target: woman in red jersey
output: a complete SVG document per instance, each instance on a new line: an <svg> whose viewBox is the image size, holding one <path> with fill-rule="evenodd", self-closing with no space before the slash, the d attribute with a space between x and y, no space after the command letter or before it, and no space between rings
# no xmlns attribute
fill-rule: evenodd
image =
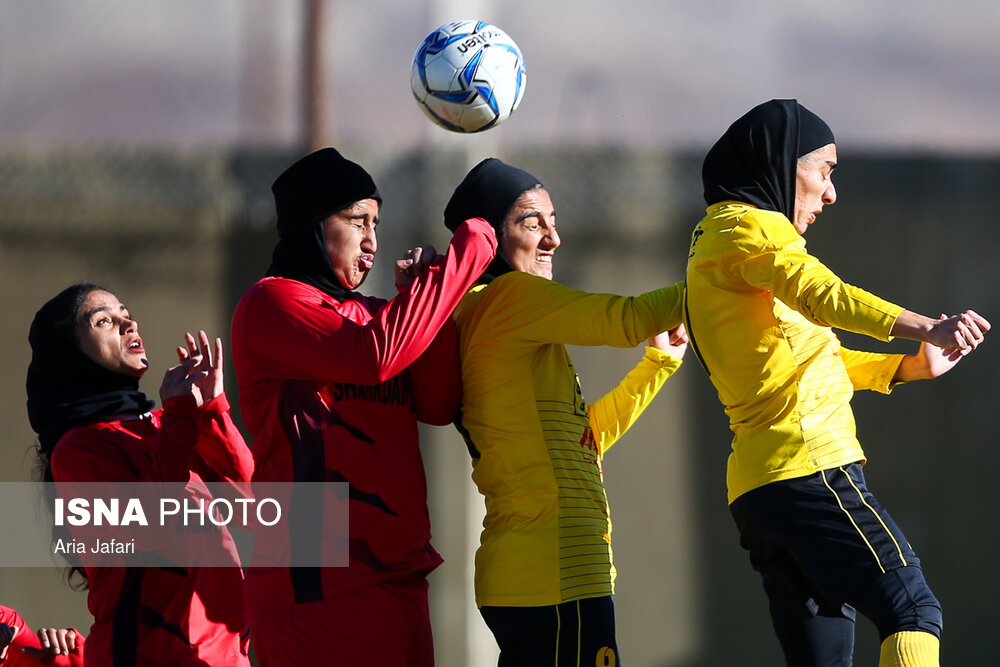
<svg viewBox="0 0 1000 667"><path fill-rule="evenodd" d="M136 321L114 293L89 282L68 287L38 310L28 335L33 354L27 377L29 419L38 436L44 481L60 483L99 482L181 482L190 496L204 482L248 482L253 472L252 456L231 419L223 385L221 340L216 339L213 351L203 331L198 340L186 333L186 345L177 349L180 363L166 371L160 392L164 408L158 410L137 386L149 366ZM228 530L222 530L223 547L232 552L232 567L85 567L76 569L88 585L88 607L94 619L86 645L85 665L186 665L247 666L248 629L242 601L242 575Z"/></svg>
<svg viewBox="0 0 1000 667"><path fill-rule="evenodd" d="M459 407L461 391L456 330L450 314L468 288L494 257L497 238L487 222L475 219L460 221L443 256L430 247L413 249L394 265L397 294L389 301L357 292L375 263L382 198L369 172L330 147L304 156L280 175L273 184L279 238L268 275L249 288L236 309L232 325L233 362L239 383L241 413L254 440L255 482L346 483L349 487L349 561L347 566L249 568L247 575L247 609L254 631L254 653L261 667L349 665L428 667L434 664L426 575L443 560L431 545L424 470L418 440L418 422L439 425L451 423ZM326 523L307 535L295 535L297 553L315 556L336 548L338 536Z"/></svg>

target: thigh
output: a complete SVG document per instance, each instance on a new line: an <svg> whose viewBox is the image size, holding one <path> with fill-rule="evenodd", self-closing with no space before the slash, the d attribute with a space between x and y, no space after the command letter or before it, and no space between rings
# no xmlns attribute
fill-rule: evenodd
<svg viewBox="0 0 1000 667"><path fill-rule="evenodd" d="M818 584L829 599L846 601L875 624L883 641L888 635L904 630L922 630L940 636L940 605L926 583L919 559L900 528L868 488L860 465L856 464L821 472L821 479L826 490L836 500L836 506L819 524L822 534L815 534L795 547L806 567L807 576Z"/></svg>
<svg viewBox="0 0 1000 667"><path fill-rule="evenodd" d="M923 631L940 638L943 624L941 605L926 582L922 569L915 566L908 566L888 571L877 578L875 582L860 588L852 594L852 601L859 611L876 625L881 642L894 633L905 631Z"/></svg>
<svg viewBox="0 0 1000 667"><path fill-rule="evenodd" d="M828 602L820 591L809 582L790 554L779 547L757 547L751 550L750 559L755 570L761 575L763 587L768 599L770 617L787 665L795 667L847 667L851 665L854 646L855 610L849 605Z"/></svg>
<svg viewBox="0 0 1000 667"><path fill-rule="evenodd" d="M780 586L772 582L771 589L795 591L790 597L799 605L803 601L816 612L812 616L837 616L837 610L855 608L875 623L883 637L902 629L928 629L934 622L936 612L939 625L940 608L923 579L918 558L895 522L868 489L859 464L821 471L809 477L773 483L745 494L730 506L741 532L741 544L750 551L753 564L765 578L785 576L789 581Z"/></svg>
<svg viewBox="0 0 1000 667"><path fill-rule="evenodd" d="M614 606L612 597L608 596L539 607L483 607L480 611L500 647L499 667L576 667L580 666L617 667L621 666L615 634Z"/></svg>
<svg viewBox="0 0 1000 667"><path fill-rule="evenodd" d="M432 630L428 599L428 582L421 577L414 580L404 585L400 589L406 599L406 612L408 616L409 636L409 645L405 663L407 667L434 667L434 654Z"/></svg>
<svg viewBox="0 0 1000 667"><path fill-rule="evenodd" d="M751 551L773 549L787 553L811 585L830 603L848 602L859 588L870 586L888 571L906 566L919 567L919 561L899 528L866 487L859 464L819 472L812 476L768 484L741 496L731 506L741 532L741 543Z"/></svg>
<svg viewBox="0 0 1000 667"><path fill-rule="evenodd" d="M538 607L481 607L480 613L497 642L500 652L498 667L550 667L555 664L556 648L558 643L559 627L557 605Z"/></svg>
<svg viewBox="0 0 1000 667"><path fill-rule="evenodd" d="M255 655L261 667L288 665L304 666L343 665L384 665L388 667L432 667L433 652L425 582L421 586L409 585L399 586L384 584L319 601L288 605L252 605L248 607Z"/></svg>
<svg viewBox="0 0 1000 667"><path fill-rule="evenodd" d="M828 595L823 586L809 576L809 570L797 550L798 541L787 537L807 529L796 527L803 493L793 493L803 484L796 479L791 491L776 483L753 491L737 499L730 509L740 533L741 545L748 550L751 565L761 575L763 587L768 599L770 617L787 665L797 667L846 667L851 665L854 645L855 609L840 597ZM815 515L815 507L803 513L809 516ZM801 538L806 541L816 540L814 536Z"/></svg>
<svg viewBox="0 0 1000 667"><path fill-rule="evenodd" d="M589 598L578 602L581 618L579 664L583 667L594 665L598 667L622 667L616 639L616 628L613 597L607 596L598 598Z"/></svg>

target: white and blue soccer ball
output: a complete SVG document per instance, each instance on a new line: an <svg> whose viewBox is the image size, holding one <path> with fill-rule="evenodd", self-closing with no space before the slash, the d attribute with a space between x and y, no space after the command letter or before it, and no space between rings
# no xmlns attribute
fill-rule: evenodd
<svg viewBox="0 0 1000 667"><path fill-rule="evenodd" d="M518 106L524 94L526 80L524 59L517 45L504 31L487 22L470 20L447 23L433 31L421 44L414 55L411 67L411 87L418 104L431 120L447 130L464 133L481 132L497 126L509 117Z"/></svg>

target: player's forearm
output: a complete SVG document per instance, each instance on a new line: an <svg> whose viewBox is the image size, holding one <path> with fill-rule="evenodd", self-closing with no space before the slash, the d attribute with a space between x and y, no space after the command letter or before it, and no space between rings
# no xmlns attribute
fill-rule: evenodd
<svg viewBox="0 0 1000 667"><path fill-rule="evenodd" d="M919 355L904 355L892 379L892 384L907 382L924 379L929 379L933 377L930 370L927 360Z"/></svg>
<svg viewBox="0 0 1000 667"><path fill-rule="evenodd" d="M890 332L892 336L923 342L935 343L932 337L933 328L935 321L933 319L908 310L904 310L895 321Z"/></svg>

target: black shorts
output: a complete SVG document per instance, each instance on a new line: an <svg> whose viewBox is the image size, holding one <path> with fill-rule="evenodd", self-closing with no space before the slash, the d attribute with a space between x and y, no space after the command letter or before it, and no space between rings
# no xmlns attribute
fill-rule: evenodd
<svg viewBox="0 0 1000 667"><path fill-rule="evenodd" d="M498 667L609 667L621 667L615 636L614 604L611 596L592 598L541 607L481 607L480 612L497 641L500 651Z"/></svg>
<svg viewBox="0 0 1000 667"><path fill-rule="evenodd" d="M941 607L924 580L919 560L900 529L867 488L860 464L851 464L805 477L766 484L737 498L729 507L740 531L741 545L749 551L752 566L762 575L776 632L788 657L789 651L825 652L850 651L853 645L853 626L856 609L875 623L881 638L905 630L919 630L941 636Z"/></svg>

